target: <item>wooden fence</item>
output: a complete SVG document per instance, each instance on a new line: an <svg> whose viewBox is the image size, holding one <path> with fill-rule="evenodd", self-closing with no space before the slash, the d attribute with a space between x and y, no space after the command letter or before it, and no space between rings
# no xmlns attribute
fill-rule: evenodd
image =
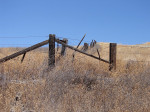
<svg viewBox="0 0 150 112"><path fill-rule="evenodd" d="M25 49L8 56L4 57L5 58L0 59L0 63L3 63L16 57L20 55L23 55L21 62L23 62L24 59L27 52L31 51L47 44L49 44L49 54L48 65L53 68L54 66L55 68L55 44L56 42L62 45L61 55L63 56L65 53L65 51L66 47L71 49L75 51L83 54L87 56L91 57L100 61L102 61L109 64L109 70L111 71L116 69L116 55L117 49L116 51L117 45L116 43L110 43L109 50L110 48L109 55L109 61L107 60L102 59L100 56L100 54L98 50L97 50L99 57L97 57L91 54L86 53L85 51L86 51L88 46L87 43L83 45L85 45L85 46L84 50L79 50L78 48L85 36L84 34L84 36L78 45L77 48L76 48L72 46L68 45L68 40L66 39L61 40L56 38L55 35L51 34L49 36L49 39L34 45ZM95 39L94 42L93 40L90 46L94 47L94 46L96 43Z"/></svg>

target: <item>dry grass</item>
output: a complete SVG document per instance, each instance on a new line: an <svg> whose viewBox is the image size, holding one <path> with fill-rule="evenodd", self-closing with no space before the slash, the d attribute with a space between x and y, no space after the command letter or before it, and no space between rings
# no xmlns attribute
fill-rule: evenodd
<svg viewBox="0 0 150 112"><path fill-rule="evenodd" d="M20 62L21 56L0 65L0 111L3 112L69 112L148 112L150 109L150 76L149 63L147 63L150 59L147 52L150 48L144 48L132 47L119 45L117 49L118 52L117 57L117 70L112 72L108 72L108 64L101 62L81 54L76 53L74 61L72 63L72 55L73 51L67 49L67 53L65 57L59 57L59 53L57 53L56 60L56 66L52 71L48 70L47 61L47 55L48 55L44 49L33 51L27 54L23 63ZM107 43L99 43L95 48L91 49L87 52L97 55L96 48L99 48L102 58L108 60L109 47ZM17 51L21 48L0 48L0 58Z"/></svg>

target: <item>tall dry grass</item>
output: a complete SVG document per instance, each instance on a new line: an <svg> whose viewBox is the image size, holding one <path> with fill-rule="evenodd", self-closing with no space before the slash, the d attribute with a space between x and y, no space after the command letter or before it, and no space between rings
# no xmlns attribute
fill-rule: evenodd
<svg viewBox="0 0 150 112"><path fill-rule="evenodd" d="M143 54L146 53L147 49L142 49L126 47L121 48L121 44L117 49L117 70L112 72L108 71L109 65L94 59L78 53L76 52L74 62L72 59L72 53L74 52L68 49L65 57L59 57L59 51L57 52L56 61L56 67L50 71L48 68L47 63L48 54L42 49L28 53L27 54L23 63L20 62L22 57L20 56L14 59L0 65L0 106L0 111L9 112L27 112L31 111L36 112L148 112L150 109L150 76L149 63L145 62L150 59ZM93 55L97 55L96 48L100 49L101 57L107 60L109 59L108 55L109 49L108 43L101 43L94 48L87 51L88 53L92 53ZM20 50L19 48L15 49L9 48L0 48L0 58L17 51ZM139 52L142 54L134 54Z"/></svg>

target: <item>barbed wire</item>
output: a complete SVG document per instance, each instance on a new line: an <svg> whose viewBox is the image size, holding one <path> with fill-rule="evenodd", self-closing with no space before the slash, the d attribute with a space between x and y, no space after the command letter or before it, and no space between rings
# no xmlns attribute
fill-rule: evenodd
<svg viewBox="0 0 150 112"><path fill-rule="evenodd" d="M1 45L34 45L32 44L0 44Z"/></svg>
<svg viewBox="0 0 150 112"><path fill-rule="evenodd" d="M44 37L50 37L48 35L46 36L32 35L30 36L11 36L13 37L7 36L0 36L0 38L31 38ZM117 45L120 47L132 47L130 48L135 47L146 48L150 48L150 45L146 46L138 45ZM68 39L76 41L80 41L80 39L72 38L66 38ZM57 37L55 38L59 38L62 39L67 37L65 37L55 36ZM91 42L91 41L84 40L84 42L92 43Z"/></svg>
<svg viewBox="0 0 150 112"><path fill-rule="evenodd" d="M109 47L102 47L102 50L109 49Z"/></svg>
<svg viewBox="0 0 150 112"><path fill-rule="evenodd" d="M150 48L150 46L146 46L134 45L118 45L120 49L121 47L128 48L128 47L133 48L137 47L140 48ZM7 44L3 43L5 44L0 44L2 46L17 46L15 47L20 46L30 46L34 44ZM22 37L24 36L16 37L0 37L1 38L23 38L38 37L50 37L48 36L36 36L30 35L32 36L26 36ZM117 54L127 54L142 55L150 55L149 53L131 53L121 52L117 52ZM104 51L105 49L109 49L109 46L105 47L103 45L102 50L103 50L102 53L110 53L108 51ZM77 41L78 41L79 43L80 39L68 38L66 39ZM73 45L75 45L75 43L71 41L68 42L71 43ZM56 37L60 39L66 38L64 37ZM84 42L88 42L89 45L90 43L90 41L82 41Z"/></svg>
<svg viewBox="0 0 150 112"><path fill-rule="evenodd" d="M120 49L120 47L126 47L127 48L128 47L133 48L137 47L142 48L150 48L150 46L145 46L133 45L118 45Z"/></svg>
<svg viewBox="0 0 150 112"><path fill-rule="evenodd" d="M31 38L44 37L50 37L48 36L17 36L11 37L7 36L9 37L1 36L0 37L1 38Z"/></svg>
<svg viewBox="0 0 150 112"><path fill-rule="evenodd" d="M135 61L130 59L128 60L116 60L119 61L124 61L128 62L129 61L142 63L150 63L150 61ZM80 60L81 59L87 59L83 56L77 56L76 59Z"/></svg>
<svg viewBox="0 0 150 112"><path fill-rule="evenodd" d="M18 37L0 37L1 38L8 38L6 39L11 38L29 38L32 37L30 38L35 37L33 38L40 37L50 37L48 36L23 36L25 37L20 36ZM5 44L0 44L0 45L5 46L17 46L30 45L34 45L32 44L11 44L3 43ZM79 42L81 40L72 38L67 38L67 39ZM76 45L77 44L71 41L68 42L72 44L72 45ZM61 39L66 38L64 37L55 37ZM84 41L82 42L86 42L86 43L91 41ZM90 44L89 42L88 44Z"/></svg>
<svg viewBox="0 0 150 112"><path fill-rule="evenodd" d="M32 37L30 38L35 37L33 38L40 37L50 37L48 36L20 36L16 37L18 36L10 37L0 36L0 38L28 38ZM76 41L80 41L80 39L72 38L67 38L67 39ZM61 39L66 38L64 37L57 37L59 36L55 37ZM89 41L83 41L86 42L91 42Z"/></svg>
<svg viewBox="0 0 150 112"><path fill-rule="evenodd" d="M130 59L126 60L116 60L118 61L122 61L126 62L124 61L129 62L127 61L136 62L143 62L141 63L145 62L150 63L150 61L137 61Z"/></svg>
<svg viewBox="0 0 150 112"><path fill-rule="evenodd" d="M150 53L130 53L122 52L118 52L116 53L123 54L131 54L144 55L150 55Z"/></svg>
<svg viewBox="0 0 150 112"><path fill-rule="evenodd" d="M68 40L81 41L80 39L71 38L67 38ZM55 38L59 38L62 39L66 37L57 37ZM90 44L90 41L84 40L82 41L85 42L89 42Z"/></svg>

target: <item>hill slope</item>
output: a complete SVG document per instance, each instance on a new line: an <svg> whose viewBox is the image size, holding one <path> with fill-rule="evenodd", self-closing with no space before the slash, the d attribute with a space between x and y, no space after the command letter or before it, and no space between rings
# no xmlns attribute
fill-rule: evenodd
<svg viewBox="0 0 150 112"><path fill-rule="evenodd" d="M108 64L96 60L92 58L86 56L76 52L74 61L72 61L72 55L73 51L68 49L67 50L66 56L62 57L59 56L60 50L56 52L56 66L53 70L49 70L47 65L48 55L47 50L41 49L27 53L27 54L23 63L20 62L22 55L16 58L0 65L0 107L0 111L10 111L21 112L25 111L56 112L78 112L76 111L85 112L102 112L100 111L119 112L125 111L129 112L133 111L140 112L147 112L150 108L150 91L149 60L150 62L149 53L150 47L142 47L145 45L134 45L130 46L126 45L118 45L117 50L117 70L112 72L108 72ZM102 58L108 60L109 58L109 43L99 43L93 48L88 50L87 52L97 56L97 47L99 50ZM20 48L0 48L0 58L20 50Z"/></svg>

